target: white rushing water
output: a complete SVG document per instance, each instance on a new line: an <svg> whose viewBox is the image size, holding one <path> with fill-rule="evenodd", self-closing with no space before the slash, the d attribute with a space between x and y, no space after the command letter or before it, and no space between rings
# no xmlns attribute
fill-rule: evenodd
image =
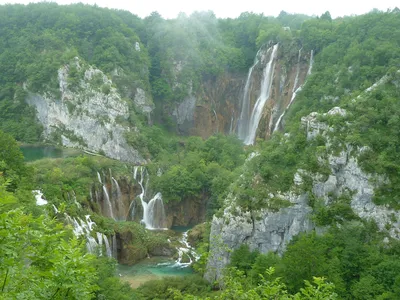
<svg viewBox="0 0 400 300"><path fill-rule="evenodd" d="M240 132L239 138L243 140L245 145L250 145L254 143L257 130L265 104L269 98L273 79L276 54L278 47L278 43L272 47L268 49L267 53L271 53L270 54L269 60L264 69L261 84L261 90L260 95L257 100L253 108L249 122L247 127L243 125L241 134ZM249 90L250 83L246 81L245 93L249 94L248 90L246 92L246 86ZM247 107L243 107L242 112L247 109ZM251 80L251 76L249 76L247 81Z"/></svg>
<svg viewBox="0 0 400 300"><path fill-rule="evenodd" d="M76 237L84 236L86 239L86 243L87 249L89 253L96 254L101 256L103 253L103 240L105 243L106 256L111 257L111 252L109 248L107 237L103 234L98 232L93 232L94 227L96 224L91 220L90 215L86 215L84 220L77 218L72 218L67 214L65 212L65 218L67 222L73 227L73 232ZM92 232L97 236L97 240L92 236Z"/></svg>
<svg viewBox="0 0 400 300"><path fill-rule="evenodd" d="M178 258L175 263L175 266L184 267L186 267L190 265L195 261L197 261L200 257L191 246L188 241L188 231L187 231L183 233L181 238L179 242L180 242L182 246L178 248L177 247L178 253Z"/></svg>
<svg viewBox="0 0 400 300"><path fill-rule="evenodd" d="M259 62L257 58L259 53L258 51L255 61L253 65L249 70L244 90L244 93L242 101L240 119L239 118L238 135L239 139L244 140L245 140L246 137L248 133L249 122L250 118L250 90L252 75L254 68Z"/></svg>
<svg viewBox="0 0 400 300"><path fill-rule="evenodd" d="M300 57L302 48L301 50L300 48L299 52L297 70L296 76L294 84L292 91L292 96L290 101L288 105L278 119L275 125L273 132L277 131L283 118L287 111L290 107L295 99L298 93L301 91L304 84L297 87L299 74L300 70ZM309 67L307 72L307 76L311 74L312 70L313 62L313 50L311 50Z"/></svg>
<svg viewBox="0 0 400 300"><path fill-rule="evenodd" d="M147 202L145 200L146 193L146 189L148 185L149 178L148 177L147 171L144 167L138 167L134 167L134 171L133 175L135 180L137 181L141 189L141 193L139 195L143 209L143 217L142 221L145 225L147 229L165 229L165 223L166 219L164 205L161 193L157 193L154 197ZM138 172L139 168L140 168L140 176L138 179Z"/></svg>
<svg viewBox="0 0 400 300"><path fill-rule="evenodd" d="M308 75L310 75L312 73L312 69L314 62L314 57L313 59L314 52L315 51L311 50L310 59L310 63L309 68L307 74Z"/></svg>
<svg viewBox="0 0 400 300"><path fill-rule="evenodd" d="M106 185L103 185L103 191L105 202L106 200L107 215L112 218L115 219L112 206L109 195L107 189Z"/></svg>
<svg viewBox="0 0 400 300"><path fill-rule="evenodd" d="M102 184L102 180L99 172L97 172L98 179L100 184Z"/></svg>
<svg viewBox="0 0 400 300"><path fill-rule="evenodd" d="M43 193L39 190L33 190L32 192L35 197L36 201L36 205L40 206L48 204L48 201L44 199Z"/></svg>

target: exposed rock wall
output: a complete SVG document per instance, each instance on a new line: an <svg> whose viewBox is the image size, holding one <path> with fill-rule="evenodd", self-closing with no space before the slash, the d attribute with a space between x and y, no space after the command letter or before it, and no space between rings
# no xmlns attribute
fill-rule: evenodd
<svg viewBox="0 0 400 300"><path fill-rule="evenodd" d="M205 221L206 213L206 198L201 199L185 199L178 203L177 204L171 203L166 204L167 227L170 228L173 226L192 226L201 223Z"/></svg>
<svg viewBox="0 0 400 300"><path fill-rule="evenodd" d="M227 72L214 78L204 79L196 93L190 89L190 95L177 104L171 114L177 123L179 132L188 135L198 135L205 138L217 132L227 134L237 132L242 107L242 103L247 76L246 72L234 74ZM302 46L294 45L292 49L279 48L276 60L271 94L264 109L257 136L263 138L268 138L272 132L279 117L290 103L294 90L305 82L310 64L310 52L302 51L298 52ZM265 57L268 47L264 47L257 53L256 62L250 81L250 115L256 101L260 94L263 70L268 61ZM179 67L173 71L179 73ZM174 77L179 78L179 74Z"/></svg>
<svg viewBox="0 0 400 300"><path fill-rule="evenodd" d="M271 195L289 201L292 205L275 212L264 210L245 212L240 210L235 202L235 198L233 194L226 201L226 207L222 217L213 216L210 239L210 253L205 277L211 282L221 279L223 269L230 261L231 250L237 248L242 244L248 244L251 250L258 250L264 254L271 251L281 254L293 237L301 232L307 232L317 228L310 219L313 209L309 206L307 194L301 191L301 186L307 176L312 178L312 195L323 200L328 207L332 195L338 196L348 193L351 197L350 206L355 214L364 219L375 221L381 231L385 231L393 238L400 239L400 222L397 217L397 212L385 206L379 206L373 203L374 190L387 179L380 176L365 173L358 164L356 155L361 151L368 151L365 147L361 149L353 149L348 145L343 145L343 150L338 153L331 148L332 144L328 134L336 130L320 120L321 115L317 113L312 113L302 119L302 123L307 132L307 137L310 141L319 135L325 136L328 140L326 145L328 153L325 157L319 157L320 163L328 165L330 169L330 175L326 177L316 174L311 174L303 170L298 170L293 179L293 186L290 193ZM346 110L336 107L324 115L335 115L345 118Z"/></svg>
<svg viewBox="0 0 400 300"><path fill-rule="evenodd" d="M144 160L137 150L128 145L125 139L125 133L131 130L138 130L124 125L129 116L129 107L112 85L111 81L102 71L89 67L85 70L80 66L78 58L74 62L59 69L58 73L59 89L59 95L46 92L42 94L30 93L26 100L28 104L34 106L37 111L37 116L44 129L44 139L56 142L63 146L80 148L90 151L102 153L110 158L142 164ZM71 86L69 82L69 70L72 63L81 73L79 83ZM145 92L138 88L135 100L139 106L143 106L143 110L149 111L151 107L145 105Z"/></svg>

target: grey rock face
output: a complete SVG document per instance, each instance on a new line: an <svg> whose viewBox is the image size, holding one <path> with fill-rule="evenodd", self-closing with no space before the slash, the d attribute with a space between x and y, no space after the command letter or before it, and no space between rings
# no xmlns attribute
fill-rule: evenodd
<svg viewBox="0 0 400 300"><path fill-rule="evenodd" d="M177 120L177 123L180 125L184 124L185 121L189 122L193 122L196 103L196 99L194 96L191 96L187 97L177 106L173 112L173 116L175 116Z"/></svg>
<svg viewBox="0 0 400 300"><path fill-rule="evenodd" d="M302 232L306 232L316 229L310 218L313 209L307 205L307 196L300 191L301 195L291 192L274 196L291 202L292 206L281 209L277 212L262 210L252 213L240 211L235 202L234 194L227 198L223 217L214 216L211 227L210 244L210 251L205 278L211 282L221 279L223 269L229 263L232 250L239 248L241 244L248 244L251 250L259 249L263 254L271 251L282 254L286 246L294 236ZM311 140L321 134L327 138L326 146L328 155L319 158L320 163L329 166L331 174L327 177L320 174L311 174L304 170L300 169L294 174L292 191L298 190L304 181L305 177L311 177L313 182L312 189L314 196L325 200L325 205L329 205L331 194L339 196L345 193L351 195L350 205L356 215L362 218L375 221L381 231L387 232L391 237L400 239L400 222L396 211L385 206L379 206L373 203L374 190L387 180L384 177L365 173L359 166L355 154L370 150L366 147L355 149L348 145L342 145L343 150L338 154L329 148L332 143L327 133L336 130L320 120L320 115L314 112L307 116L302 118L302 124L307 130L307 139ZM336 106L326 114L346 117L346 111Z"/></svg>
<svg viewBox="0 0 400 300"><path fill-rule="evenodd" d="M144 90L140 88L136 88L136 93L134 97L134 103L137 108L144 113L148 114L149 113L153 110L153 104L148 102L148 97L146 97L146 94Z"/></svg>
<svg viewBox="0 0 400 300"><path fill-rule="evenodd" d="M90 67L85 71L78 87L73 90L68 85L68 66L64 66L58 70L58 77L61 97L57 97L49 93L39 94L31 94L26 98L27 103L35 107L37 111L37 117L44 127L44 138L49 139L53 134L60 135L61 146L80 148L95 152L103 152L107 156L115 159L137 163L145 162L138 151L127 144L124 135L130 129L120 124L118 120L126 120L129 116L128 105L121 98L116 89L111 86L112 82L102 71ZM78 61L76 66L80 68Z"/></svg>
<svg viewBox="0 0 400 300"><path fill-rule="evenodd" d="M311 231L314 227L309 217L312 210L307 204L307 199L305 195L299 195L291 194L280 195L281 198L290 201L292 205L289 207L281 209L277 212L273 212L268 210L261 210L254 214L253 221L250 212L243 212L239 209L232 206L225 209L223 217L219 218L214 216L212 223L210 237L210 253L205 278L211 282L221 279L223 269L230 261L231 250L237 249L240 245L245 243L249 245L250 250L258 250L263 253L271 252L276 252L282 254L286 247L293 237L302 232Z"/></svg>

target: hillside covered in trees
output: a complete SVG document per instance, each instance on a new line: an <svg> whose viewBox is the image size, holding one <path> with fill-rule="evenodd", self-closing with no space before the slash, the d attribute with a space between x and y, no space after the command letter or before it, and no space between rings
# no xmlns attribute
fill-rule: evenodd
<svg viewBox="0 0 400 300"><path fill-rule="evenodd" d="M129 12L79 4L63 6L52 3L0 6L0 240L0 299L400 299L399 239L400 235L399 200L400 146L400 10L375 11L364 15L332 19L329 12L317 17L281 12L277 18L245 12L235 19L218 19L211 11L180 15L175 19L165 20L156 11L143 20ZM196 274L181 278L150 281L134 290L116 276L116 263L135 264L145 257L170 256L180 263L192 262ZM52 159L48 158L26 163L19 145L35 143L70 147L83 150L74 157ZM258 114L253 141L244 146L239 130L244 121L246 101L249 119ZM169 229L177 226L194 227L187 235L194 248L184 248L188 242ZM39 207L35 193L42 192L47 204ZM266 105L256 110L264 92ZM160 216L157 226L149 221Z"/></svg>

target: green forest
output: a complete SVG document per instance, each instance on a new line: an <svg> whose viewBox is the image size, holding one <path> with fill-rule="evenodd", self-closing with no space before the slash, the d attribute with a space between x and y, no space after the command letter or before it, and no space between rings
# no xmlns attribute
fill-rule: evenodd
<svg viewBox="0 0 400 300"><path fill-rule="evenodd" d="M400 299L400 119L400 10L372 11L363 15L332 19L328 11L319 17L282 12L276 17L246 12L235 18L220 19L211 11L180 14L174 19L164 19L157 11L142 19L130 12L81 4L61 5L46 3L0 6L0 299L310 299ZM314 55L314 67L283 119L283 127L265 139L257 138L255 144L245 146L233 129L229 132L217 131L207 137L183 134L173 112L187 97L196 96L195 108L209 107L213 112L219 100L205 97L207 86L229 76L240 79L242 94L247 75L259 49L277 43L283 49L278 58L288 67L298 48ZM99 92L106 96L115 92L128 109L127 118L117 118L114 125L126 128L123 139L145 159L138 165L106 157L105 152L79 151L73 156L26 161L20 148L27 145L59 147L62 134L47 136L35 108L26 101L31 95L45 95L46 101L60 102L62 86L57 78L60 68L68 68L68 87L77 94L83 89L84 68L78 65L100 69L112 83L108 84L100 78L93 79ZM285 251L263 252L254 248L247 237L234 248L212 244L212 234L215 224L226 218L224 226L234 226L242 215L253 236L256 222L262 222L264 215L282 213L298 204L284 195L304 195L313 229L296 234L285 246ZM125 280L121 265L133 266L159 255L184 264L191 262L190 275L147 279L140 285L134 279ZM339 180L334 189L322 195L315 188L344 173L356 181L366 174L370 185L375 219L357 212L354 203L358 192ZM165 214L163 230L149 230L146 226L144 196L148 204L157 192L161 193ZM223 276L215 281L206 280L210 255L219 251L226 253L229 260L222 271ZM134 95L138 89L144 90L153 109L149 114L137 108ZM47 204L40 207L33 191L42 191ZM94 230L78 233L74 219L80 229L93 221ZM185 232L189 238L172 228L175 223L190 230ZM310 114L317 127L315 136L310 135ZM90 240L107 239L97 243L98 249L90 249ZM116 253L104 254L109 240ZM346 112L341 114L327 113L338 106ZM345 155L345 162L336 164L335 158ZM83 109L69 103L69 111ZM98 123L107 124L107 117L101 116ZM357 170L345 167L356 161ZM180 250L189 242L191 250ZM114 128L106 126L112 138ZM191 257L192 249L198 257Z"/></svg>

